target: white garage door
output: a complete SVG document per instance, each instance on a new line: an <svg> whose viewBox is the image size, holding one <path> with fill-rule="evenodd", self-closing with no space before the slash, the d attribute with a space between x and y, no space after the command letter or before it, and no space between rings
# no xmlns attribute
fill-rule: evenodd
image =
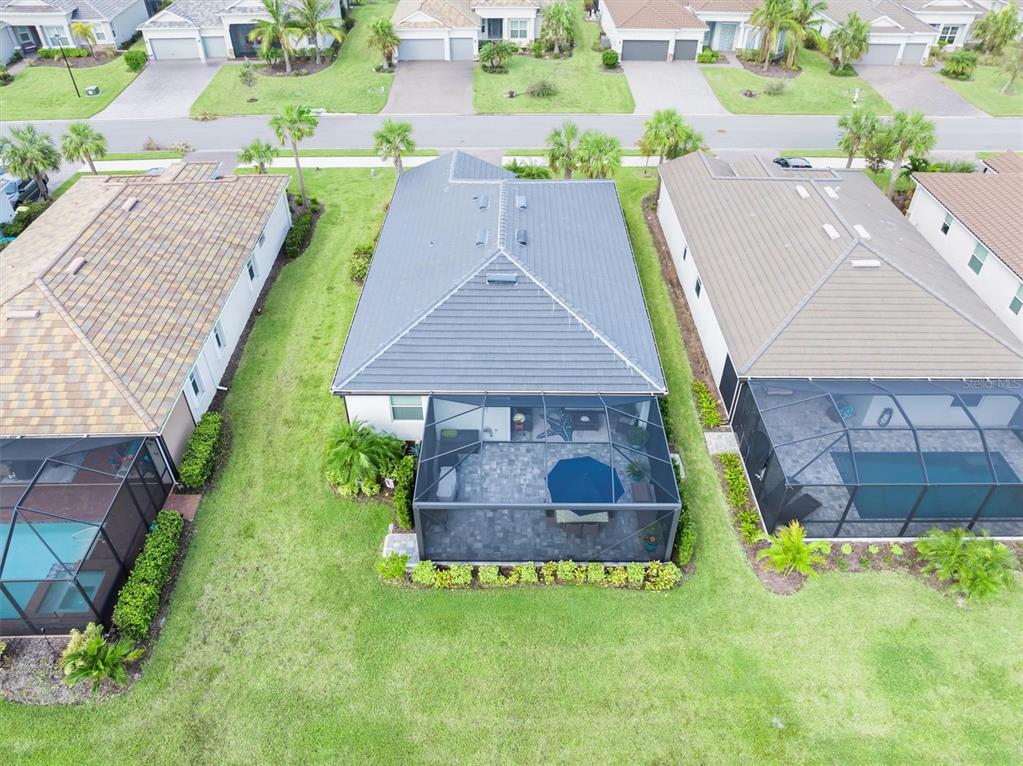
<svg viewBox="0 0 1023 766"><path fill-rule="evenodd" d="M150 40L154 60L191 59L199 59L198 45L194 37L188 38L154 38Z"/></svg>
<svg viewBox="0 0 1023 766"><path fill-rule="evenodd" d="M633 40L623 40L621 60L666 61L669 47L669 41Z"/></svg>
<svg viewBox="0 0 1023 766"><path fill-rule="evenodd" d="M227 52L226 39L222 36L202 36L202 42L206 58L227 58Z"/></svg>
<svg viewBox="0 0 1023 766"><path fill-rule="evenodd" d="M928 45L924 43L922 44L907 44L905 47L902 62L905 65L920 65L924 56L928 49Z"/></svg>
<svg viewBox="0 0 1023 766"><path fill-rule="evenodd" d="M445 41L441 39L405 39L400 42L398 50L398 61L427 60L444 60L444 53Z"/></svg>
<svg viewBox="0 0 1023 766"><path fill-rule="evenodd" d="M900 44L870 44L868 50L862 58L856 63L860 65L894 65L900 48Z"/></svg>
<svg viewBox="0 0 1023 766"><path fill-rule="evenodd" d="M451 46L451 56L452 60L461 61L471 61L474 57L474 40L471 38L451 38L450 42Z"/></svg>

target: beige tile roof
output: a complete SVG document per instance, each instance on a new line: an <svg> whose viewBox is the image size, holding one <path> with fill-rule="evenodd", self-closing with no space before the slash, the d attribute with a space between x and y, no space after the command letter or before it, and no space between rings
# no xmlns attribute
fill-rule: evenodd
<svg viewBox="0 0 1023 766"><path fill-rule="evenodd" d="M914 179L922 186L992 252L1002 260L1018 275L1023 277L1023 173L914 173Z"/></svg>
<svg viewBox="0 0 1023 766"><path fill-rule="evenodd" d="M929 25L918 18L909 10L891 0L828 0L827 6L820 14L838 24L843 23L854 11L862 19L870 24L873 32L879 34L903 34L907 32L936 33ZM877 20L886 17L899 26L896 27L876 25Z"/></svg>
<svg viewBox="0 0 1023 766"><path fill-rule="evenodd" d="M469 0L400 0L392 16L392 23L396 29L418 29L477 28L480 24L480 18L473 10ZM417 13L423 14L433 20L407 20Z"/></svg>
<svg viewBox="0 0 1023 766"><path fill-rule="evenodd" d="M861 171L842 171L812 177L793 170L786 175L742 176L733 165L695 153L660 166L662 178L688 242L689 248L739 374L752 376L941 377L1018 376L1023 368L1023 346ZM825 223L834 229L834 239L824 230Z"/></svg>
<svg viewBox="0 0 1023 766"><path fill-rule="evenodd" d="M983 160L984 164L993 171L997 173L1023 173L1023 156L1016 152L1011 151L1007 151L1001 154L994 155Z"/></svg>
<svg viewBox="0 0 1023 766"><path fill-rule="evenodd" d="M604 0L601 6L609 12L617 28L646 29L705 29L707 25L687 9L681 0Z"/></svg>
<svg viewBox="0 0 1023 766"><path fill-rule="evenodd" d="M0 340L3 364L0 380L0 436L59 435L87 433L159 433L186 376L289 179L285 176L249 176L207 180L177 180L173 178L207 177L209 168L183 168L159 182L138 182L139 177L82 179L0 254L0 275L3 283Z"/></svg>

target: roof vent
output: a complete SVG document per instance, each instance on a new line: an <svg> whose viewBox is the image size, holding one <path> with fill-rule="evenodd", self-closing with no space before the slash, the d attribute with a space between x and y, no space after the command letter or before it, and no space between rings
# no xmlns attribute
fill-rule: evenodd
<svg viewBox="0 0 1023 766"><path fill-rule="evenodd" d="M40 314L39 309L12 309L7 311L6 318L11 320L18 319L31 319L38 318Z"/></svg>
<svg viewBox="0 0 1023 766"><path fill-rule="evenodd" d="M831 186L825 186L824 188L826 195L832 199L839 199L839 196L835 188Z"/></svg>
<svg viewBox="0 0 1023 766"><path fill-rule="evenodd" d="M71 261L65 269L66 273L73 275L76 275L86 263L86 258L82 256L78 256Z"/></svg>
<svg viewBox="0 0 1023 766"><path fill-rule="evenodd" d="M134 197L128 197L122 204L120 209L124 212L131 212L138 202L138 198Z"/></svg>
<svg viewBox="0 0 1023 766"><path fill-rule="evenodd" d="M851 263L853 268L880 268L880 260L876 259L852 259Z"/></svg>
<svg viewBox="0 0 1023 766"><path fill-rule="evenodd" d="M518 274L511 272L488 272L486 275L486 283L492 285L513 285L517 284Z"/></svg>
<svg viewBox="0 0 1023 766"><path fill-rule="evenodd" d="M489 208L491 199L489 195L481 195L478 200L478 206L480 210L484 210Z"/></svg>
<svg viewBox="0 0 1023 766"><path fill-rule="evenodd" d="M795 188L797 192L802 199L808 199L810 195L808 191L805 186L801 185L796 185Z"/></svg>
<svg viewBox="0 0 1023 766"><path fill-rule="evenodd" d="M487 243L489 236L489 230L484 228L479 230L476 237L475 244L477 246L483 246Z"/></svg>
<svg viewBox="0 0 1023 766"><path fill-rule="evenodd" d="M527 245L528 241L526 229L521 228L516 230L516 240L518 244L523 246Z"/></svg>
<svg viewBox="0 0 1023 766"><path fill-rule="evenodd" d="M515 197L515 203L517 208L523 210L527 209L527 197L523 194L517 194Z"/></svg>
<svg viewBox="0 0 1023 766"><path fill-rule="evenodd" d="M860 224L855 224L853 227L859 237L865 240L870 240L871 236L869 232L865 227Z"/></svg>
<svg viewBox="0 0 1023 766"><path fill-rule="evenodd" d="M839 233L833 225L829 223L825 223L822 227L830 239L835 240L839 239Z"/></svg>

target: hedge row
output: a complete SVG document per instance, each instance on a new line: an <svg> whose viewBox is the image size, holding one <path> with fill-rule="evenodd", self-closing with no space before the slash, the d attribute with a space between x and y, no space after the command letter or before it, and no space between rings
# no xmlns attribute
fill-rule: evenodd
<svg viewBox="0 0 1023 766"><path fill-rule="evenodd" d="M749 487L740 457L732 452L718 456L722 466L727 489L727 498L730 506L736 510L740 533L744 540L751 545L756 542L762 537L763 533L758 512L750 501Z"/></svg>
<svg viewBox="0 0 1023 766"><path fill-rule="evenodd" d="M67 58L83 58L89 55L88 50L78 47L65 46L62 53L61 48L48 48L44 47L37 50L38 57L42 59L62 59L66 55Z"/></svg>
<svg viewBox="0 0 1023 766"><path fill-rule="evenodd" d="M313 214L307 211L301 213L294 217L291 228L286 236L284 248L286 256L293 259L300 255L307 247L311 238L313 223Z"/></svg>
<svg viewBox="0 0 1023 766"><path fill-rule="evenodd" d="M416 468L415 456L406 455L398 463L393 475L395 483L393 497L396 518L399 526L405 529L412 529L414 523L412 503L414 491Z"/></svg>
<svg viewBox="0 0 1023 766"><path fill-rule="evenodd" d="M191 489L200 489L209 481L215 469L218 456L223 423L221 414L213 412L208 412L203 415L190 436L179 469L179 474L182 484Z"/></svg>
<svg viewBox="0 0 1023 766"><path fill-rule="evenodd" d="M142 641L147 638L151 624L158 610L161 595L179 550L184 521L181 515L173 511L163 510L158 513L154 527L147 536L144 545L126 582L119 593L113 614L112 621L122 634L136 641Z"/></svg>

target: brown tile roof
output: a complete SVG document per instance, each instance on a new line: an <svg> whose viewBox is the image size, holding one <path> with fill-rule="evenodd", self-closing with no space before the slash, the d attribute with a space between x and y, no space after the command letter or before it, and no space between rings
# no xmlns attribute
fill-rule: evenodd
<svg viewBox="0 0 1023 766"><path fill-rule="evenodd" d="M992 252L1019 276L1023 277L1023 209L1020 204L1023 199L1023 174L1016 173L917 173L912 177L922 186Z"/></svg>
<svg viewBox="0 0 1023 766"><path fill-rule="evenodd" d="M1001 154L994 155L983 160L983 163L989 168L996 173L1023 173L1023 156L1016 152L1011 151L1007 151Z"/></svg>
<svg viewBox="0 0 1023 766"><path fill-rule="evenodd" d="M751 13L761 5L761 0L687 0L686 4L694 11L698 13Z"/></svg>
<svg viewBox="0 0 1023 766"><path fill-rule="evenodd" d="M690 11L685 6L680 0L604 0L603 6L610 14L617 28L648 29L705 29L706 25Z"/></svg>
<svg viewBox="0 0 1023 766"><path fill-rule="evenodd" d="M472 8L472 3L467 0L400 0L392 16L392 23L396 29L418 29L475 28L480 25L480 19ZM406 21L412 16L419 12L433 20Z"/></svg>
<svg viewBox="0 0 1023 766"><path fill-rule="evenodd" d="M232 177L215 180L168 180L139 183L140 176L82 179L0 254L0 356L0 436L144 433L159 432L205 339L289 179L277 175ZM174 169L175 178L204 177L205 168Z"/></svg>

